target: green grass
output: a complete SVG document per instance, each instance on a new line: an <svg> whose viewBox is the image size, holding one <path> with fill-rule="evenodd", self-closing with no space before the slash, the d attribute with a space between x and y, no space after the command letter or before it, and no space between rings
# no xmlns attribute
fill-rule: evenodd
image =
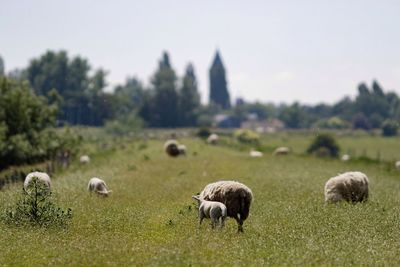
<svg viewBox="0 0 400 267"><path fill-rule="evenodd" d="M75 166L55 176L53 183L56 204L64 208L73 208L73 219L67 229L16 228L0 223L0 265L9 266L137 266L150 265L173 266L207 266L322 265L329 266L358 265L399 265L400 258L400 173L378 164L367 164L359 161L343 163L337 160L326 160L301 156L275 157L268 155L260 159L250 159L247 152L242 152L225 147L208 146L197 140L184 140L189 149L188 157L170 158L162 152L162 142L151 141L143 147L139 141L94 157L89 166ZM240 180L253 190L254 198L249 217L244 223L244 234L237 234L235 220L228 219L225 229L213 231L207 221L198 229L197 212L191 196L202 190L206 184L222 179ZM370 178L371 199L367 203L354 205L344 203L340 205L324 205L323 186L327 179L339 173L350 170L364 171ZM94 176L104 179L113 191L111 197L105 198L90 195L86 190L88 179ZM22 184L13 184L0 191L0 209L13 204L21 190Z"/></svg>

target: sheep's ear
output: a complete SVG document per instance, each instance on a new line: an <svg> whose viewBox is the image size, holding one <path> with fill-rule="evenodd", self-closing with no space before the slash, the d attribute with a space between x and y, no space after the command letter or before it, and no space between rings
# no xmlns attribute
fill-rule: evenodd
<svg viewBox="0 0 400 267"><path fill-rule="evenodd" d="M197 196L193 195L192 198L198 201L200 201L200 200L199 196Z"/></svg>

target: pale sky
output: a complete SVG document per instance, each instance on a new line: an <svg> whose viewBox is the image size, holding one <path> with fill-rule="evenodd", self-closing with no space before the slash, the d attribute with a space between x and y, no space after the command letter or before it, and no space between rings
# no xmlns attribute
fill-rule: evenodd
<svg viewBox="0 0 400 267"><path fill-rule="evenodd" d="M30 59L38 57L47 50L67 50L70 56L80 55L88 59L94 68L102 67L109 71L108 81L113 85L124 82L127 76L136 76L146 84L156 68L163 50L169 51L172 64L178 75L182 77L186 65L189 61L194 64L203 101L208 101L209 80L208 71L216 49L220 50L227 72L228 85L232 100L239 96L251 101L290 103L297 100L303 103L334 102L346 95L355 96L357 84L364 81L369 84L376 78L386 90L394 90L400 95L400 0L291 0L261 1L209 0L196 1L184 0L107 1L71 0L0 0L0 54L4 59L7 71L17 68L26 67Z"/></svg>

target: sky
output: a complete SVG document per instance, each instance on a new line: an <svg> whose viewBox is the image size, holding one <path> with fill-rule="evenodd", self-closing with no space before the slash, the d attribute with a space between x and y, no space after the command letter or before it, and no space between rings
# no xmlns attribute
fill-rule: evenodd
<svg viewBox="0 0 400 267"><path fill-rule="evenodd" d="M308 104L333 103L346 96L355 96L358 83L365 82L370 85L375 78L385 90L393 90L400 94L400 0L295 0L265 1L207 0L198 1L182 0L148 0L144 1L126 0L101 1L87 0L0 0L0 54L5 62L6 70L26 67L31 59L39 57L48 50L67 50L70 56L81 56L88 59L93 68L103 68L107 70L110 87L124 82L128 76L136 76L146 85L155 71L163 51L168 51L172 65L179 77L183 76L186 65L190 62L194 64L203 102L207 103L209 87L208 72L215 53L219 48L227 73L228 86L232 101L239 96L248 101L287 103L297 101Z"/></svg>

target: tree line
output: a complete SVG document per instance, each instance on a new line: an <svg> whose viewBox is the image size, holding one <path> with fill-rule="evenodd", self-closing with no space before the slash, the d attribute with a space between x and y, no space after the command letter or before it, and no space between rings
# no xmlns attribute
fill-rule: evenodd
<svg viewBox="0 0 400 267"><path fill-rule="evenodd" d="M88 61L80 56L70 57L66 51L47 51L41 56L30 61L26 68L5 73L4 63L0 56L0 76L6 76L10 79L27 81L34 94L45 98L50 103L57 103L59 110L56 116L58 125L68 124L73 125L91 125L95 126L110 125L116 128L126 125L156 127L187 127L212 125L215 114L225 114L240 123L246 120L250 114L257 115L258 120L278 119L284 122L286 128L308 128L312 127L331 128L346 128L367 129L379 128L387 124L396 124L400 119L400 100L396 92L387 92L374 80L370 88L363 82L358 87L358 95L353 99L346 97L334 104L303 105L297 102L292 104L248 103L240 98L233 106L230 98L225 68L220 54L218 50L209 70L210 98L208 105L201 105L194 65L189 63L182 77L179 77L173 68L168 53L164 52L150 81L149 86L145 86L137 77L128 77L125 82L107 91L107 71L103 69L93 69Z"/></svg>

